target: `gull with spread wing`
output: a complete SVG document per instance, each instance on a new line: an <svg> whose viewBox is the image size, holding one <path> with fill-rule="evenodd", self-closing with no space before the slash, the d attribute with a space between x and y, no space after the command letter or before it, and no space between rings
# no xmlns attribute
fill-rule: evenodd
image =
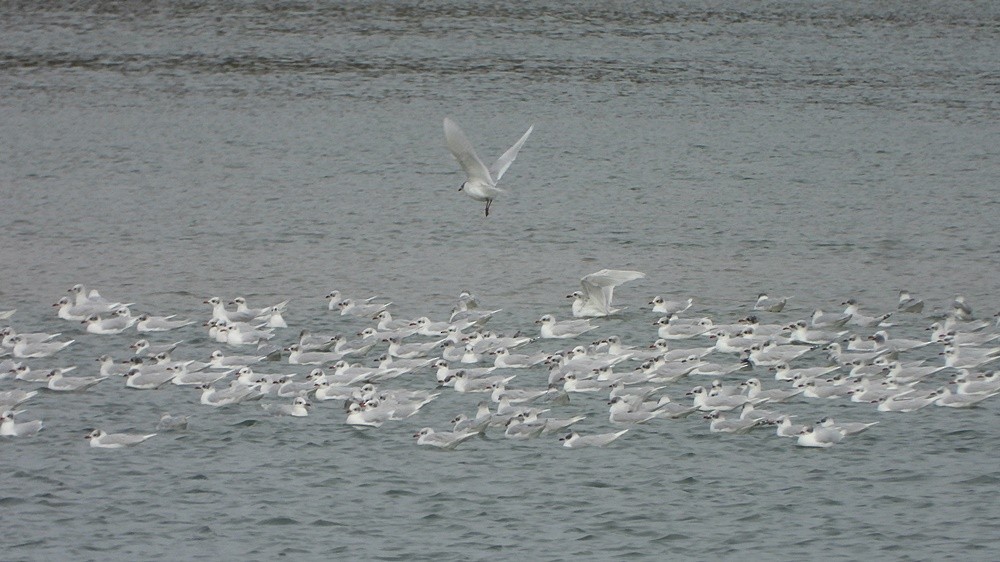
<svg viewBox="0 0 1000 562"><path fill-rule="evenodd" d="M581 279L582 290L566 296L574 299L572 309L574 317L604 317L619 311L611 306L614 288L628 281L644 278L646 274L636 271L604 269L585 276Z"/></svg>
<svg viewBox="0 0 1000 562"><path fill-rule="evenodd" d="M446 141L448 147L468 177L459 189L475 200L485 202L485 217L489 215L490 207L494 198L505 191L496 185L514 160L533 129L533 124L516 143L500 156L494 164L488 168L483 163L477 155L473 147L459 126L453 121L446 117L443 122Z"/></svg>

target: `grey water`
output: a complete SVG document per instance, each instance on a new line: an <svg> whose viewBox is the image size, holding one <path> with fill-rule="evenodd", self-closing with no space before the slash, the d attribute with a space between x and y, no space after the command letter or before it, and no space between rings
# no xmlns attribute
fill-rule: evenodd
<svg viewBox="0 0 1000 562"><path fill-rule="evenodd" d="M488 328L535 335L541 314L569 317L569 300L582 276L602 268L635 269L648 277L617 288L615 302L628 308L579 340L532 342L526 349L550 352L617 333L629 345L648 345L656 336L650 297L696 298L689 315L726 323L748 313L758 292L791 297L785 310L764 320L790 322L857 297L869 313L894 310L900 288L927 300L923 315L894 315L893 336L916 338L961 293L984 319L1000 310L1000 66L1000 8L995 2L717 2L218 2L6 2L0 7L0 310L18 309L8 322L20 331L57 331L78 342L51 358L25 360L36 370L78 364L77 375L93 375L101 353L125 358L136 333L97 337L56 316L52 304L77 282L143 311L207 320L209 296L245 296L255 306L292 299L276 344L289 345L301 330L353 333L369 323L328 312L324 295L334 288L356 297L383 295L398 318L445 318L462 289L498 312ZM19 417L46 421L37 437L0 442L3 560L274 559L476 560L481 559L998 559L998 400L967 410L931 407L909 414L882 414L869 404L800 400L786 405L802 422L826 416L881 424L828 450L803 449L767 430L733 437L711 434L701 417L639 425L609 448L567 450L552 436L516 443L495 432L444 454L414 445L412 434L425 425L441 430L482 398L448 390L414 417L365 432L346 426L339 405L317 404L306 419L271 419L254 403L216 410L199 404L194 389L131 390L107 380L72 397L42 390ZM484 218L482 206L456 190L465 178L444 144L441 122L446 115L461 123L483 160L493 160L532 123L536 129L501 183L509 190ZM90 449L82 437L90 428L151 433L162 410L192 415L191 427L121 451ZM611 431L603 396L575 396L552 415L586 414L581 433ZM204 361L217 344L196 326L154 337L159 344L184 339L179 356ZM434 377L424 369L395 385L431 389ZM515 379L520 388L544 385L545 371L532 369ZM676 402L699 381L685 379L665 389ZM905 357L940 362L938 345ZM304 374L310 369L276 362L266 370ZM1 390L31 386L8 378ZM817 351L802 364L823 362Z"/></svg>

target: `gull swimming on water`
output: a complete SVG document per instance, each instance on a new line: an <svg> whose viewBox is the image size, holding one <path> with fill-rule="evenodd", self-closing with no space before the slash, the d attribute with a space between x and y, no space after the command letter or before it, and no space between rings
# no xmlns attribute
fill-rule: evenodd
<svg viewBox="0 0 1000 562"><path fill-rule="evenodd" d="M470 417L465 414L460 414L451 420L454 425L452 430L457 433L465 433L472 432L480 435L484 435L492 420L493 416L489 409L488 404L481 402L480 405L485 411L477 414L475 418Z"/></svg>
<svg viewBox="0 0 1000 562"><path fill-rule="evenodd" d="M418 445L424 445L431 446L442 449L454 449L461 443L480 434L480 431L448 432L435 432L431 427L425 427L415 434L414 437Z"/></svg>
<svg viewBox="0 0 1000 562"><path fill-rule="evenodd" d="M973 320L973 314L971 306L967 304L963 295L957 295L951 303L951 307L950 316L958 320Z"/></svg>
<svg viewBox="0 0 1000 562"><path fill-rule="evenodd" d="M10 340L13 343L12 354L15 358L40 358L50 356L73 343L76 340L60 341L46 341L30 343L20 336L15 336Z"/></svg>
<svg viewBox="0 0 1000 562"><path fill-rule="evenodd" d="M563 376L564 381L563 390L576 393L604 391L607 387L606 381L601 381L594 379L580 379L573 373L569 373Z"/></svg>
<svg viewBox="0 0 1000 562"><path fill-rule="evenodd" d="M907 290L899 290L899 297L897 306L897 310L901 312L919 313L923 311L924 301L919 299L913 298Z"/></svg>
<svg viewBox="0 0 1000 562"><path fill-rule="evenodd" d="M97 289L92 289L88 292L83 284L77 284L66 291L75 295L74 300L77 305L105 305L110 307L119 304L112 302L101 296Z"/></svg>
<svg viewBox="0 0 1000 562"><path fill-rule="evenodd" d="M454 389L458 392L462 393L475 392L492 392L494 383L505 384L516 377L513 375L501 375L477 378L471 378L464 370L460 370L451 375L447 382L454 380Z"/></svg>
<svg viewBox="0 0 1000 562"><path fill-rule="evenodd" d="M789 415L785 415L781 417L779 424L777 424L776 435L780 437L798 437L800 434L807 426L802 424L793 424Z"/></svg>
<svg viewBox="0 0 1000 562"><path fill-rule="evenodd" d="M797 439L797 446L810 447L828 448L841 441L845 434L835 428L806 426L801 431Z"/></svg>
<svg viewBox="0 0 1000 562"><path fill-rule="evenodd" d="M135 355L145 354L149 356L154 356L163 352L172 352L182 343L184 343L183 340L168 344L152 345L147 339L139 339L128 347L134 350Z"/></svg>
<svg viewBox="0 0 1000 562"><path fill-rule="evenodd" d="M11 372L16 380L35 383L42 382L47 382L51 370L37 369L33 370L27 365L22 364L12 369ZM65 373L74 370L77 366L69 366L60 370Z"/></svg>
<svg viewBox="0 0 1000 562"><path fill-rule="evenodd" d="M62 369L55 369L49 372L47 380L47 386L50 390L75 392L76 391L84 391L106 379L106 376L92 377L64 377Z"/></svg>
<svg viewBox="0 0 1000 562"><path fill-rule="evenodd" d="M179 328L193 324L194 322L190 320L174 320L176 315L160 316L155 316L145 313L137 317L136 328L137 332L156 332L167 331Z"/></svg>
<svg viewBox="0 0 1000 562"><path fill-rule="evenodd" d="M630 404L620 396L616 396L609 401L609 421L613 423L642 424L660 416L656 411L633 411Z"/></svg>
<svg viewBox="0 0 1000 562"><path fill-rule="evenodd" d="M121 307L113 311L109 317L103 319L100 315L94 314L90 315L80 323L86 324L86 332L101 335L112 335L119 334L134 324L137 319L130 316L130 313L127 308Z"/></svg>
<svg viewBox="0 0 1000 562"><path fill-rule="evenodd" d="M714 410L703 418L711 420L709 428L712 433L730 433L741 434L749 432L753 428L765 425L765 422L761 419L746 418L732 419L725 418L723 414L717 410Z"/></svg>
<svg viewBox="0 0 1000 562"><path fill-rule="evenodd" d="M870 327L882 325L887 326L883 323L890 318L892 314L891 312L882 314L878 316L870 316L859 313L860 303L855 299L851 298L843 302L846 307L843 313L851 315L848 324L864 327Z"/></svg>
<svg viewBox="0 0 1000 562"><path fill-rule="evenodd" d="M484 213L487 218L494 197L506 191L496 186L499 181L516 157L519 151L533 130L532 124L519 140L505 152L497 160L491 167L487 168L477 155L472 145L460 128L454 121L446 117L443 122L444 130L447 146L466 174L467 179L459 189L475 200L486 202Z"/></svg>
<svg viewBox="0 0 1000 562"><path fill-rule="evenodd" d="M18 337L29 344L37 343L51 340L60 335L62 333L34 332L16 332L12 327L5 327L0 330L0 335L2 335L2 340L0 340L0 345L7 348L12 348L14 345L13 337Z"/></svg>
<svg viewBox="0 0 1000 562"><path fill-rule="evenodd" d="M957 386L957 392L961 394L986 394L1000 391L1000 372L994 372L977 376L970 375L967 369L962 374L954 379Z"/></svg>
<svg viewBox="0 0 1000 562"><path fill-rule="evenodd" d="M306 398L300 396L295 398L291 404L261 404L262 409L274 416L281 416L304 417L308 416L308 409L311 405Z"/></svg>
<svg viewBox="0 0 1000 562"><path fill-rule="evenodd" d="M95 429L84 437L90 441L90 446L96 448L121 448L138 444L156 435L156 433L150 434L129 434L123 433L109 434L99 429Z"/></svg>
<svg viewBox="0 0 1000 562"><path fill-rule="evenodd" d="M133 367L124 375L126 387L141 390L150 390L159 388L172 381L176 374L175 370L171 368L163 371L157 371L146 373L137 368Z"/></svg>
<svg viewBox="0 0 1000 562"><path fill-rule="evenodd" d="M584 276L581 280L582 291L577 291L567 296L574 299L572 309L574 317L603 317L620 311L611 307L614 288L629 281L644 278L645 274L638 271L604 269Z"/></svg>
<svg viewBox="0 0 1000 562"><path fill-rule="evenodd" d="M381 427L385 421L389 420L393 412L392 410L380 410L376 407L372 407L368 402L360 403L356 402L352 402L348 407L348 415L344 422L352 426Z"/></svg>
<svg viewBox="0 0 1000 562"><path fill-rule="evenodd" d="M723 395L715 392L711 393L702 386L697 386L685 394L693 396L693 404L703 411L710 412L714 410L727 411L740 407L747 402L756 404L764 402L769 399L765 397L759 398L751 398L745 395L740 394L730 395Z"/></svg>
<svg viewBox="0 0 1000 562"><path fill-rule="evenodd" d="M934 403L939 397L936 392L931 392L923 396L914 396L910 393L904 393L881 397L873 402L878 404L877 410L883 412L913 412Z"/></svg>
<svg viewBox="0 0 1000 562"><path fill-rule="evenodd" d="M227 356L223 354L221 350L214 350L210 356L209 367L213 369L229 369L243 367L257 363L264 360L267 356L253 356L245 355Z"/></svg>
<svg viewBox="0 0 1000 562"><path fill-rule="evenodd" d="M203 391L199 401L205 405L216 407L220 407L238 403L248 400L260 398L262 395L252 387L240 385L228 387L220 390L215 388L209 384L202 384L195 387Z"/></svg>
<svg viewBox="0 0 1000 562"><path fill-rule="evenodd" d="M526 423L522 415L518 415L511 418L507 421L504 433L505 437L511 439L525 440L537 437L545 430L545 422L540 420L542 423Z"/></svg>
<svg viewBox="0 0 1000 562"><path fill-rule="evenodd" d="M616 432L600 434L586 435L581 435L576 432L572 432L565 436L558 439L563 443L563 447L570 448L578 448L591 446L602 447L611 443L629 431L629 429L624 429Z"/></svg>
<svg viewBox="0 0 1000 562"><path fill-rule="evenodd" d="M7 410L3 412L0 418L0 436L7 437L24 437L31 436L39 432L44 426L42 420L36 420L20 423L14 422L15 412Z"/></svg>
<svg viewBox="0 0 1000 562"><path fill-rule="evenodd" d="M532 355L526 354L512 354L507 347L501 347L489 353L495 354L494 366L498 368L527 368L539 364L547 358L547 354L541 353Z"/></svg>
<svg viewBox="0 0 1000 562"><path fill-rule="evenodd" d="M947 387L941 387L936 392L935 405L940 406L956 408L967 408L975 405L982 401L1000 394L1000 390L991 393L969 394L955 394Z"/></svg>
<svg viewBox="0 0 1000 562"><path fill-rule="evenodd" d="M288 363L295 365L320 365L330 362L334 362L343 358L342 354L336 352L326 351L304 351L299 344L293 344L283 349L289 353Z"/></svg>
<svg viewBox="0 0 1000 562"><path fill-rule="evenodd" d="M658 338L668 340L690 339L708 332L712 329L711 325L699 323L690 324L679 321L677 315L669 315L660 318L653 324L660 327L656 330Z"/></svg>
<svg viewBox="0 0 1000 562"><path fill-rule="evenodd" d="M82 321L92 314L97 314L109 312L116 305L112 304L96 304L92 303L80 304L75 304L67 297L61 297L53 306L58 308L57 315L64 320L77 321Z"/></svg>
<svg viewBox="0 0 1000 562"><path fill-rule="evenodd" d="M156 428L159 431L177 431L187 429L189 420L189 416L183 415L172 415L165 411L161 416Z"/></svg>
<svg viewBox="0 0 1000 562"><path fill-rule="evenodd" d="M818 423L819 426L836 429L843 433L846 436L860 433L879 423L880 422L835 422L831 417L823 417Z"/></svg>
<svg viewBox="0 0 1000 562"><path fill-rule="evenodd" d="M240 296L233 299L230 303L236 305L236 312L240 314L254 314L256 318L263 318L271 316L275 312L283 312L290 301L286 300L273 305L263 307L259 309L250 309L245 298Z"/></svg>
<svg viewBox="0 0 1000 562"><path fill-rule="evenodd" d="M765 293L760 293L758 296L753 308L755 310L770 312L781 312L785 306L786 302L789 297L783 297L780 299L775 299L771 298Z"/></svg>
<svg viewBox="0 0 1000 562"><path fill-rule="evenodd" d="M693 298L689 298L684 301L679 301L667 300L660 296L656 296L651 300L649 304L653 305L652 311L661 314L668 315L678 314L685 311L693 305Z"/></svg>
<svg viewBox="0 0 1000 562"><path fill-rule="evenodd" d="M590 324L589 320L583 319L558 322L552 315L547 314L536 320L536 323L541 325L540 333L542 338L549 339L563 339L576 337L584 333L597 328L597 326Z"/></svg>
<svg viewBox="0 0 1000 562"><path fill-rule="evenodd" d="M773 389L763 390L760 379L754 377L746 380L743 384L748 389L747 396L752 399L757 398L767 398L770 403L783 402L803 392L805 388L779 389Z"/></svg>
<svg viewBox="0 0 1000 562"><path fill-rule="evenodd" d="M380 303L371 303L370 301L378 297L374 296L366 300L360 302L350 298L346 298L338 302L336 306L340 309L340 315L345 316L352 316L362 318L370 317L382 311L386 310L391 303L390 302Z"/></svg>
<svg viewBox="0 0 1000 562"><path fill-rule="evenodd" d="M225 309L225 305L220 297L212 297L205 300L203 304L209 304L213 306L212 319L223 321L227 323L238 322L249 322L258 317L257 312L248 310L244 311L232 311Z"/></svg>
<svg viewBox="0 0 1000 562"><path fill-rule="evenodd" d="M842 328L851 318L851 314L846 314L824 313L822 309L815 309L810 319L810 327L818 329L829 328Z"/></svg>

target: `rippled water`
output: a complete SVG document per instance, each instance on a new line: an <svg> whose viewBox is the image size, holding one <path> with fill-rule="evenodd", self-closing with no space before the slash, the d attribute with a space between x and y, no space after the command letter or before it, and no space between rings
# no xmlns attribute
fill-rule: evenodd
<svg viewBox="0 0 1000 562"><path fill-rule="evenodd" d="M995 3L581 3L557 8L537 3L111 3L6 3L0 6L0 225L0 310L18 308L11 322L17 329L61 331L79 342L55 358L31 361L35 369L76 363L85 375L104 351L122 356L134 334L99 338L56 318L50 305L78 281L145 310L206 319L205 297L246 295L253 305L292 299L281 344L300 329L351 331L364 326L327 313L322 295L335 287L350 295L385 294L399 317L446 315L459 291L470 288L499 313L491 328L531 331L542 312L568 315L567 295L583 275L605 267L644 270L648 278L619 288L617 298L629 311L594 332L645 345L656 336L646 302L655 294L698 299L693 312L727 322L746 312L758 292L794 296L780 320L794 320L856 296L869 312L892 309L900 287L928 300L928 314L963 292L983 317L1000 309L996 186L1000 184L999 12ZM416 418L364 433L345 426L338 408L323 403L305 420L266 419L256 406L207 411L188 388L135 393L106 381L87 394L38 396L23 417L47 422L37 438L3 443L5 559L270 559L274 557L396 559L577 558L996 559L997 401L969 411L928 410L894 417L848 402L790 404L795 414L881 420L876 429L827 451L802 450L767 433L721 438L696 419L638 427L611 449L563 450L551 438L516 444L494 435L445 455L412 445L412 432L424 425L440 428L479 399L447 392ZM456 192L463 178L442 140L441 119L447 114L462 124L484 159L501 153L533 122L537 128L503 182L510 189L484 221L481 205ZM91 426L149 431L163 409L192 414L192 429L122 451L91 451L81 437ZM577 397L558 414L585 413L584 431L608 429L602 397ZM185 357L204 359L215 346L192 327L176 336L187 341ZM926 338L927 316L902 318L893 335ZM544 372L519 375L524 387L540 384ZM666 390L677 399L692 385L685 381ZM427 373L409 381L415 388L433 386Z"/></svg>

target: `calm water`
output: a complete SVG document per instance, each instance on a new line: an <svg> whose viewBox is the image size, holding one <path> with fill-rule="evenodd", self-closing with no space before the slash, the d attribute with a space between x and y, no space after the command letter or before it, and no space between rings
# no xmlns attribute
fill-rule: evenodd
<svg viewBox="0 0 1000 562"><path fill-rule="evenodd" d="M365 326L328 313L323 295L335 287L350 296L385 295L398 317L445 316L460 290L470 289L498 313L491 328L533 333L540 314L569 315L566 296L586 273L607 267L641 270L648 276L616 291L625 315L601 321L594 337L616 334L639 346L655 339L650 296L696 297L691 313L727 323L746 312L758 292L794 296L777 320L792 321L855 296L869 313L893 309L900 287L928 300L924 316L900 317L892 335L925 339L931 314L962 292L984 318L999 310L1000 168L1000 9L992 2L583 3L557 8L535 3L233 3L176 6L141 3L7 3L0 7L0 226L0 310L18 308L10 323L20 330L60 331L79 342L53 358L29 360L33 369L79 364L76 374L92 374L101 352L123 357L135 334L97 337L55 317L51 304L77 282L143 310L207 319L206 297L244 295L257 306L292 298L279 344L291 343L299 329L352 332ZM480 397L447 392L415 417L366 433L346 427L338 407L324 402L307 419L268 419L255 404L218 410L199 405L193 389L132 392L108 380L83 395L43 393L25 405L24 419L44 418L47 428L33 439L2 443L4 559L394 559L769 558L778 559L997 559L998 401L967 411L936 408L896 416L845 401L789 403L793 414L883 422L829 451L804 450L767 432L720 438L696 418L637 427L611 449L563 450L553 438L513 443L497 433L445 455L414 446L411 435L423 425L443 429L457 412L471 411ZM536 130L503 181L510 191L484 220L482 206L456 191L464 178L442 142L441 121L447 114L462 124L484 160L495 158L533 122ZM136 450L92 451L82 437L88 429L151 431L162 409L193 415L189 432L160 435ZM575 397L554 414L587 414L580 431L610 431L603 397ZM197 327L155 338L186 341L181 357L204 360L215 346ZM432 375L422 371L397 385L431 389ZM543 384L545 372L532 371L515 378L523 388ZM666 389L677 401L696 382L685 380ZM566 343L536 342L529 349L555 351ZM940 361L934 348L908 357ZM1 389L30 386L5 380Z"/></svg>

